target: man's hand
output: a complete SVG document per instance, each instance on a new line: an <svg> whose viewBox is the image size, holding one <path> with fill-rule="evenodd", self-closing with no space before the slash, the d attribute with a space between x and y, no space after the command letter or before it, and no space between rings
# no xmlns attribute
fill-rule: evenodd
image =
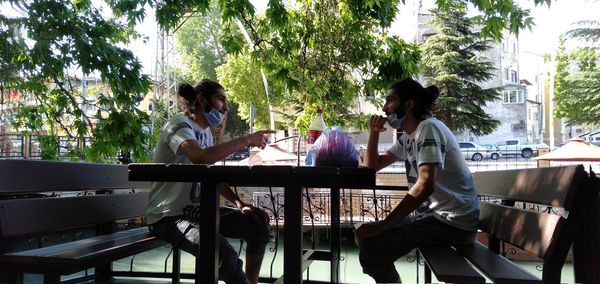
<svg viewBox="0 0 600 284"><path fill-rule="evenodd" d="M375 223L366 223L362 225L357 229L355 233L356 237L359 241L361 241L368 238L376 236L380 234L386 230L386 228L383 222L379 222Z"/></svg>
<svg viewBox="0 0 600 284"><path fill-rule="evenodd" d="M370 118L369 125L370 131L378 133L386 131L386 129L383 125L388 121L385 117L377 115L372 115Z"/></svg>
<svg viewBox="0 0 600 284"><path fill-rule="evenodd" d="M258 147L262 149L263 148L267 145L268 138L268 134L272 134L276 132L273 130L261 130L256 132L255 132L246 136L245 135L247 142L247 146L252 147Z"/></svg>
<svg viewBox="0 0 600 284"><path fill-rule="evenodd" d="M245 203L241 201L237 202L236 203L236 204L239 210L244 214L252 214L260 218L266 222L269 222L269 217L267 213L263 210L250 204Z"/></svg>

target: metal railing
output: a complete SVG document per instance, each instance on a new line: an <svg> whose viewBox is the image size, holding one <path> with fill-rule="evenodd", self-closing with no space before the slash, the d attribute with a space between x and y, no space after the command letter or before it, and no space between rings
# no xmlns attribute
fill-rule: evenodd
<svg viewBox="0 0 600 284"><path fill-rule="evenodd" d="M340 197L341 211L340 222L342 226L349 226L357 222L366 222L380 220L386 217L391 211L403 198L404 194L382 194L366 193L361 190L344 190ZM302 222L306 225L329 225L331 221L331 216L330 212L331 204L331 195L327 192L311 191L304 195L303 209L304 213ZM269 192L254 192L252 198L254 204L268 213L271 225L282 224L284 219L284 197L283 192L276 192L272 194Z"/></svg>
<svg viewBox="0 0 600 284"><path fill-rule="evenodd" d="M24 154L24 143L23 135L19 134L0 134L0 159L15 159L22 158Z"/></svg>
<svg viewBox="0 0 600 284"><path fill-rule="evenodd" d="M45 137L45 135L27 135L12 133L0 134L0 159L41 159L42 153L40 142L40 137ZM77 138L73 138L66 136L58 136L59 143L56 150L59 154L60 157L67 158L70 151L86 147L92 144L93 140L91 137L84 137L83 139Z"/></svg>

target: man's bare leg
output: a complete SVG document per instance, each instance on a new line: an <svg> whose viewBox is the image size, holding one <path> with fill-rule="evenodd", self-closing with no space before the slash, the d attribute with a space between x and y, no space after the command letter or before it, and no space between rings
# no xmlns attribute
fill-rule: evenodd
<svg viewBox="0 0 600 284"><path fill-rule="evenodd" d="M264 255L260 254L261 255L255 254L246 254L246 262L245 269L246 275L250 283L254 284L258 283L258 281L260 270L262 263Z"/></svg>

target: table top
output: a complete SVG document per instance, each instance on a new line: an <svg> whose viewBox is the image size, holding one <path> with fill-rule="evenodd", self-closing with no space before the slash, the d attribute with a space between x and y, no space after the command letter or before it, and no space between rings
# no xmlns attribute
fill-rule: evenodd
<svg viewBox="0 0 600 284"><path fill-rule="evenodd" d="M226 182L233 185L256 186L283 186L296 185L310 187L328 187L361 188L375 186L375 170L368 168L309 167L281 166L276 165L264 166L228 166L185 164L135 163L129 165L129 180L134 181L153 181L186 182L208 181L217 183Z"/></svg>

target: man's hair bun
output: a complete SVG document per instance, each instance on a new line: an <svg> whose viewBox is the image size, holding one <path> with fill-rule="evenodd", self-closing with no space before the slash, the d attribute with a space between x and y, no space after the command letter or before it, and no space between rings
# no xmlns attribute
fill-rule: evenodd
<svg viewBox="0 0 600 284"><path fill-rule="evenodd" d="M425 90L429 93L432 102L436 100L439 96L439 91L438 87L434 85L431 85L425 88Z"/></svg>
<svg viewBox="0 0 600 284"><path fill-rule="evenodd" d="M192 101L195 100L196 96L196 91L194 88L194 87L187 83L181 83L178 88L178 95L184 98L188 101Z"/></svg>

